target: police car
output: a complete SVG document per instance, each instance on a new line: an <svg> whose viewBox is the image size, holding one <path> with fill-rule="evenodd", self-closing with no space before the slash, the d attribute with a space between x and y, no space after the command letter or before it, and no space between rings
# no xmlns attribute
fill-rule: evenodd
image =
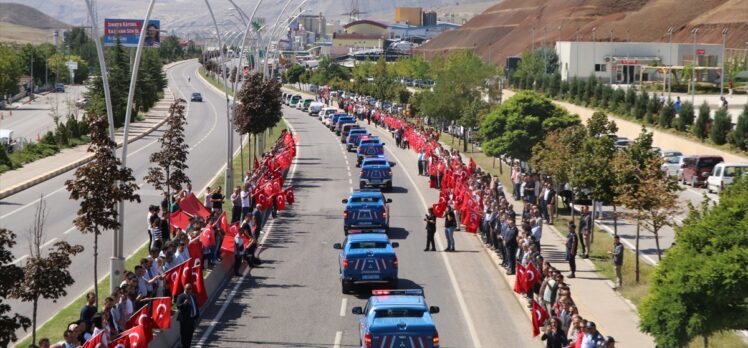
<svg viewBox="0 0 748 348"><path fill-rule="evenodd" d="M347 124L353 124L357 123L355 117L348 115L340 117L339 117L336 121L333 129L336 135L340 136L343 126Z"/></svg>
<svg viewBox="0 0 748 348"><path fill-rule="evenodd" d="M348 199L343 199L342 203L346 204L344 212L344 231L347 236L349 229L370 228L383 228L389 232L389 204L393 200L387 198L378 190L364 190L354 191Z"/></svg>
<svg viewBox="0 0 748 348"><path fill-rule="evenodd" d="M345 140L347 151L351 152L353 148L358 146L358 143L361 137L367 135L368 131L363 128L356 128L349 131L348 135Z"/></svg>
<svg viewBox="0 0 748 348"><path fill-rule="evenodd" d="M342 293L349 293L356 282L386 282L391 287L396 287L398 280L398 261L394 249L400 245L396 242L390 242L386 234L376 233L362 233L358 234L351 234L346 237L343 243L337 243L333 244L334 249L341 250L339 257L339 270L341 282Z"/></svg>
<svg viewBox="0 0 748 348"><path fill-rule="evenodd" d="M352 307L352 314L360 315L359 324L360 346L364 348L381 347L412 348L434 348L439 347L439 336L431 314L439 313L439 308L435 306L428 307L421 289L409 289L407 290L374 290L365 307Z"/></svg>
<svg viewBox="0 0 748 348"><path fill-rule="evenodd" d="M391 163L384 158L373 157L371 158L364 158L362 162L359 180L359 187L363 189L369 186L379 187L387 191L391 191L393 184L392 167L396 163Z"/></svg>
<svg viewBox="0 0 748 348"><path fill-rule="evenodd" d="M335 126L338 119L342 117L349 117L351 116L345 113L334 113L327 119L326 120L326 126L332 131L334 131Z"/></svg>
<svg viewBox="0 0 748 348"><path fill-rule="evenodd" d="M384 143L378 143L360 143L357 149L357 158L356 167L360 167L362 163L365 158L384 158Z"/></svg>

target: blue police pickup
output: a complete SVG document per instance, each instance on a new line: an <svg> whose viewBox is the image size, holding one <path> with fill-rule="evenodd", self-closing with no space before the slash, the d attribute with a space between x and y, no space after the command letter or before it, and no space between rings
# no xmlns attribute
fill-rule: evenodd
<svg viewBox="0 0 748 348"><path fill-rule="evenodd" d="M396 163L391 163L384 158L376 158L372 157L363 159L361 166L359 181L359 188L363 189L370 186L384 188L382 190L391 191L393 184L392 167Z"/></svg>
<svg viewBox="0 0 748 348"><path fill-rule="evenodd" d="M359 324L360 345L364 348L381 347L426 348L439 348L439 336L431 314L439 313L439 307L434 306L428 307L421 289L409 289L407 290L374 290L365 307L352 307L352 313L360 315Z"/></svg>
<svg viewBox="0 0 748 348"><path fill-rule="evenodd" d="M357 158L356 167L360 167L362 163L365 158L384 158L384 143L361 143L357 149Z"/></svg>
<svg viewBox="0 0 748 348"><path fill-rule="evenodd" d="M333 131L334 131L336 135L340 136L341 134L342 129L343 125L348 124L353 124L357 123L355 117L348 115L341 117L336 120Z"/></svg>
<svg viewBox="0 0 748 348"><path fill-rule="evenodd" d="M349 293L356 282L386 282L391 287L396 287L398 280L398 261L394 249L399 246L397 242L390 242L386 234L376 233L349 234L342 243L335 243L332 247L341 251L339 257L339 269L342 293Z"/></svg>
<svg viewBox="0 0 748 348"><path fill-rule="evenodd" d="M351 116L345 113L335 113L330 116L326 123L326 126L332 131L334 131L335 126L338 119L342 117L349 117Z"/></svg>
<svg viewBox="0 0 748 348"><path fill-rule="evenodd" d="M348 199L343 199L342 203L346 204L344 212L344 232L347 236L350 229L373 228L383 228L389 232L389 204L393 199L388 199L378 190L362 190L354 191Z"/></svg>
<svg viewBox="0 0 748 348"><path fill-rule="evenodd" d="M356 128L349 131L348 135L345 140L347 151L351 152L353 148L358 146L358 143L361 137L368 134L368 130L361 128Z"/></svg>

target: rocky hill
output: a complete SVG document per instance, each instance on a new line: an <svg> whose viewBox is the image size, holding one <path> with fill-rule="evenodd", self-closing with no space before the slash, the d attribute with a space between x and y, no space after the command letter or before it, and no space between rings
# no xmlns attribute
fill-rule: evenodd
<svg viewBox="0 0 748 348"><path fill-rule="evenodd" d="M551 45L558 40L574 40L578 31L580 40L592 40L592 29L597 27L596 34L597 40L604 41L612 40L617 41L668 41L667 28L674 27L673 42L692 42L691 29L699 27L698 41L704 43L722 43L722 28L728 28L727 47L745 49L748 41L748 0L506 0L489 8L484 12L474 17L459 29L443 33L420 48L417 52L427 57L443 54L453 49L471 49L493 62L503 62L505 57L519 54L524 51L542 44Z"/></svg>
<svg viewBox="0 0 748 348"><path fill-rule="evenodd" d="M21 4L11 3L0 3L0 42L10 42L31 43L52 42L52 37L54 29L62 29L69 28L70 25L53 18L32 7Z"/></svg>

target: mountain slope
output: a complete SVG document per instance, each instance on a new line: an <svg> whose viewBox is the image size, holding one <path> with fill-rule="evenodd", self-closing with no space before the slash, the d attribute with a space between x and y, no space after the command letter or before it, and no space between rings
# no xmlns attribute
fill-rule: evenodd
<svg viewBox="0 0 748 348"><path fill-rule="evenodd" d="M721 30L728 27L727 47L744 48L748 37L748 0L505 0L470 20L462 28L444 33L423 46L417 51L427 57L443 54L453 49L470 49L495 62L502 62L505 57L515 55L542 44L551 45L557 40L574 40L579 27L579 40L591 40L592 28L596 28L597 40L604 41L610 40L612 29L612 39L616 41L668 41L666 31L671 25L674 29L673 42L692 42L691 30L695 27L701 28L697 40L704 43L722 43Z"/></svg>
<svg viewBox="0 0 748 348"><path fill-rule="evenodd" d="M32 7L21 4L11 3L0 3L0 42L10 42L31 43L52 42L52 37L54 29L64 29L70 27L70 25L53 18Z"/></svg>

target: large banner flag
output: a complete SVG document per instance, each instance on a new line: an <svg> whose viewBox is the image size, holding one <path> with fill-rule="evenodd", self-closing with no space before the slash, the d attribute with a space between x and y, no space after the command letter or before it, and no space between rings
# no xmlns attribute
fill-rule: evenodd
<svg viewBox="0 0 748 348"><path fill-rule="evenodd" d="M161 297L159 298L154 298L151 305L152 309L152 315L151 317L156 327L160 329L169 329L171 321L171 311L172 301L171 297Z"/></svg>
<svg viewBox="0 0 748 348"><path fill-rule="evenodd" d="M195 197L194 193L192 193L180 201L179 205L182 210L188 214L192 216L199 216L206 220L210 215L210 213L206 207Z"/></svg>

